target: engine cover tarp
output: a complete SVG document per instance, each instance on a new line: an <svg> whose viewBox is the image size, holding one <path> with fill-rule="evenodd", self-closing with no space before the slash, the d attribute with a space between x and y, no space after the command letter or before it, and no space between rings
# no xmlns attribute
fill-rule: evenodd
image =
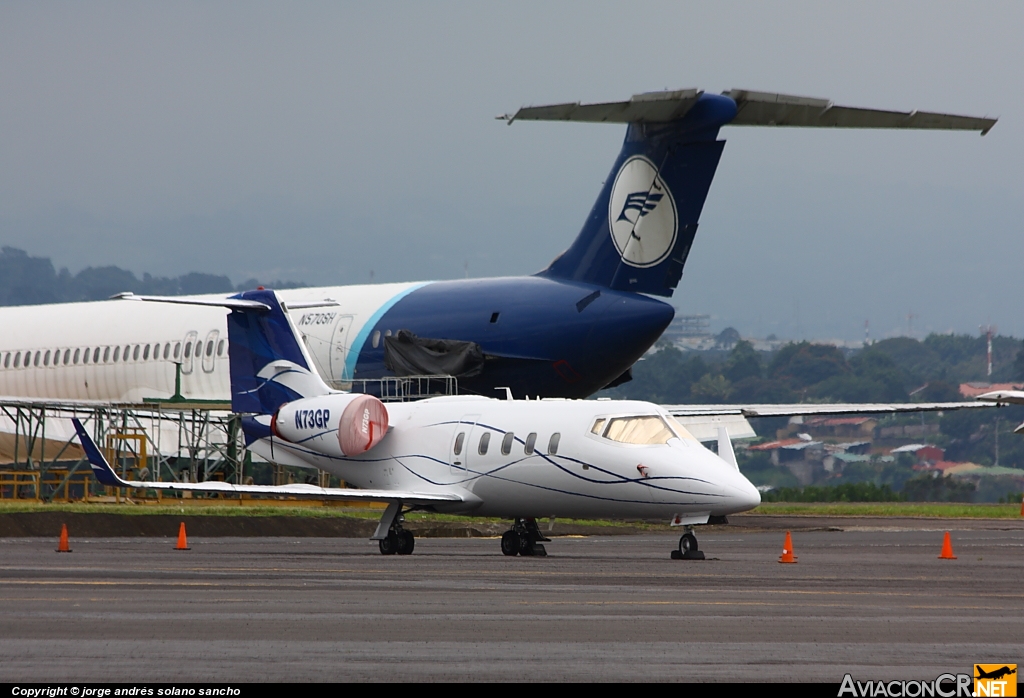
<svg viewBox="0 0 1024 698"><path fill-rule="evenodd" d="M384 337L385 367L397 376L428 375L447 375L463 378L478 376L483 370L484 355L479 343L446 339L419 338L409 330L399 330L394 336Z"/></svg>

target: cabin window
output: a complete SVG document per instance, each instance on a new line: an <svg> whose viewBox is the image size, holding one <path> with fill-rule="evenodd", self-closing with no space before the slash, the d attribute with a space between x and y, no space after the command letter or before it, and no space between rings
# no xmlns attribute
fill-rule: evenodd
<svg viewBox="0 0 1024 698"><path fill-rule="evenodd" d="M389 328L388 330L385 330L384 335L386 337L390 337L392 336L392 332Z"/></svg>
<svg viewBox="0 0 1024 698"><path fill-rule="evenodd" d="M140 355L141 347L140 345L135 345L133 351L133 358L134 360L138 360Z"/></svg>
<svg viewBox="0 0 1024 698"><path fill-rule="evenodd" d="M5 354L4 359L4 367L5 369L10 367L11 359L11 355L9 352Z"/></svg>
<svg viewBox="0 0 1024 698"><path fill-rule="evenodd" d="M454 447L453 451L455 456L461 455L464 442L465 438L465 432L460 432L456 438Z"/></svg>
<svg viewBox="0 0 1024 698"><path fill-rule="evenodd" d="M74 351L73 362L76 366L79 362L80 356L80 350L81 349L77 348Z"/></svg>
<svg viewBox="0 0 1024 698"><path fill-rule="evenodd" d="M530 455L534 453L536 440L537 438L537 433L529 433L526 439L524 446L524 452L526 455Z"/></svg>
<svg viewBox="0 0 1024 698"><path fill-rule="evenodd" d="M37 350L35 353L33 365L36 367L40 366L41 356L41 351Z"/></svg>
<svg viewBox="0 0 1024 698"><path fill-rule="evenodd" d="M49 366L50 359L51 355L51 351L47 350L45 353L44 358L44 363L43 361L44 366Z"/></svg>
<svg viewBox="0 0 1024 698"><path fill-rule="evenodd" d="M103 361L104 363L108 363L110 359L110 347L105 347L103 353Z"/></svg>
<svg viewBox="0 0 1024 698"><path fill-rule="evenodd" d="M604 435L608 439L621 443L640 445L653 445L664 444L675 436L664 420L660 416L652 415L644 416L612 418Z"/></svg>
<svg viewBox="0 0 1024 698"><path fill-rule="evenodd" d="M148 360L150 355L150 345L148 344L144 346L143 355L143 360Z"/></svg>
<svg viewBox="0 0 1024 698"><path fill-rule="evenodd" d="M181 342L176 342L174 346L173 356L176 361L180 356L181 350Z"/></svg>
<svg viewBox="0 0 1024 698"><path fill-rule="evenodd" d="M186 342L185 344L185 348L184 355L186 359L191 358L192 344L191 342Z"/></svg>
<svg viewBox="0 0 1024 698"><path fill-rule="evenodd" d="M512 445L514 441L514 432L507 432L504 437L502 442L501 449L501 453L504 455L509 455L511 451Z"/></svg>
<svg viewBox="0 0 1024 698"><path fill-rule="evenodd" d="M224 348L225 343L223 339L220 339L217 345L217 356L223 356Z"/></svg>
<svg viewBox="0 0 1024 698"><path fill-rule="evenodd" d="M488 448L491 434L490 432L486 432L481 435L478 447L478 451L479 455L486 455Z"/></svg>
<svg viewBox="0 0 1024 698"><path fill-rule="evenodd" d="M71 354L71 350L69 349L65 349L63 359L63 364L67 366L70 362Z"/></svg>
<svg viewBox="0 0 1024 698"><path fill-rule="evenodd" d="M120 353L120 348L119 346L114 348L113 358L113 362L115 362L115 363L119 361Z"/></svg>
<svg viewBox="0 0 1024 698"><path fill-rule="evenodd" d="M166 360L169 358L170 354L170 348L171 346L169 342L165 344L163 354L163 359Z"/></svg>
<svg viewBox="0 0 1024 698"><path fill-rule="evenodd" d="M605 418L601 418L596 420L593 426L592 425L591 433L597 435L601 435L604 426L607 420Z"/></svg>
<svg viewBox="0 0 1024 698"><path fill-rule="evenodd" d="M205 353L206 357L211 357L213 353L214 345L213 340L209 340L206 345L206 349Z"/></svg>
<svg viewBox="0 0 1024 698"><path fill-rule="evenodd" d="M371 343L373 348L379 348L380 342L381 334L379 330L375 330L372 335Z"/></svg>
<svg viewBox="0 0 1024 698"><path fill-rule="evenodd" d="M21 356L21 352L17 352L15 355L14 364L14 368L19 368L20 364Z"/></svg>
<svg viewBox="0 0 1024 698"><path fill-rule="evenodd" d="M550 438L548 446L548 454L553 455L557 454L560 438L560 433L555 432Z"/></svg>
<svg viewBox="0 0 1024 698"><path fill-rule="evenodd" d="M93 353L93 363L98 363L99 361L100 355L100 351L101 351L100 347L96 347Z"/></svg>

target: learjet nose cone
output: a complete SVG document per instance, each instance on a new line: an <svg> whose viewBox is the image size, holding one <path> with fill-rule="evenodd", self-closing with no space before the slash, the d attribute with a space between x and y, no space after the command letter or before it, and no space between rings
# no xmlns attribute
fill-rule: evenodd
<svg viewBox="0 0 1024 698"><path fill-rule="evenodd" d="M734 483L731 488L732 492L732 498L736 513L750 510L760 505L761 501L760 493L757 489L751 482L741 475L742 482Z"/></svg>

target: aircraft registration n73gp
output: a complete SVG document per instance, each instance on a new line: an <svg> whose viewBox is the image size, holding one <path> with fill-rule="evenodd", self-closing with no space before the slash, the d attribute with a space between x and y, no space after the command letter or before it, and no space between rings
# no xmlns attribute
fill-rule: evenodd
<svg viewBox="0 0 1024 698"><path fill-rule="evenodd" d="M314 371L306 348L273 291L257 290L227 299L232 411L249 415L242 420L248 448L276 463L325 469L358 489L330 489L307 485L263 486L222 483L165 483L121 480L110 467L80 421L73 422L97 478L106 485L152 489L271 494L389 502L374 535L383 554L411 554L415 538L402 525L402 512L409 509L510 518L515 522L500 542L505 555L544 555L543 538L534 520L539 517L661 518L686 527L674 557L703 557L690 527L754 508L761 502L757 489L739 472L727 433L719 439L719 456L707 449L663 408L639 401L503 400L474 396L448 396L387 405L371 395L332 391Z"/></svg>

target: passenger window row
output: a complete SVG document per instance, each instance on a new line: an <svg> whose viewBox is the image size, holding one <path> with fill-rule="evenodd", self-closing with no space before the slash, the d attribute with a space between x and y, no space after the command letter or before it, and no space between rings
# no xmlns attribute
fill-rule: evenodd
<svg viewBox="0 0 1024 698"><path fill-rule="evenodd" d="M501 455L510 455L515 438L514 432L505 432L501 444ZM477 449L479 455L486 455L488 451L491 437L491 431L485 431L480 437ZM533 432L526 437L524 444L524 455L532 455L535 451L537 433ZM560 433L556 432L549 438L547 454L552 455L557 455L560 438ZM453 449L454 455L458 456L462 454L466 433L461 431L456 437Z"/></svg>
<svg viewBox="0 0 1024 698"><path fill-rule="evenodd" d="M182 343L178 341L161 344L128 344L124 346L107 346L80 348L59 348L55 350L44 349L10 352L4 353L0 364L4 369L116 363L132 361L167 360L178 360L182 355ZM218 357L223 355L226 342L222 339L215 344L213 340L208 340L204 348L202 341L186 342L184 346L184 358L189 359L195 354L196 359L202 356L212 357L215 349Z"/></svg>

